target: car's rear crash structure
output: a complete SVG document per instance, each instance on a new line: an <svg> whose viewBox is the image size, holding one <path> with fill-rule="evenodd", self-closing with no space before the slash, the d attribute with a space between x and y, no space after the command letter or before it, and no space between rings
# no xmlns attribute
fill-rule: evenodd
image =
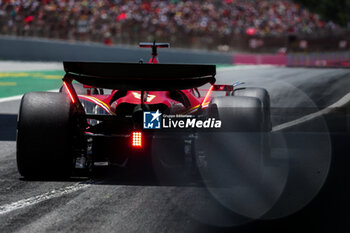
<svg viewBox="0 0 350 233"><path fill-rule="evenodd" d="M19 112L17 136L17 163L20 174L26 178L67 177L72 176L74 170L92 171L96 162L106 162L111 165L138 170L151 167L161 179L168 177L180 177L185 171L194 170L214 175L221 180L233 175L232 171L237 171L249 180L251 176L257 176L264 156L268 153L268 133L271 129L269 96L266 90L259 88L237 88L232 85L215 85L216 68L212 65L157 64L156 47L167 47L163 44L144 44L143 47L153 47L153 52L150 64L134 63L64 62L65 75L60 93L44 92L27 93L22 98ZM146 110L172 115L191 115L197 119L214 118L222 122L220 129L197 129L193 127L186 129L143 129L143 114ZM212 93L218 91L224 95L214 98ZM211 85L204 91L197 88L204 85ZM220 171L218 177L216 171ZM106 89L112 90L107 93Z"/></svg>

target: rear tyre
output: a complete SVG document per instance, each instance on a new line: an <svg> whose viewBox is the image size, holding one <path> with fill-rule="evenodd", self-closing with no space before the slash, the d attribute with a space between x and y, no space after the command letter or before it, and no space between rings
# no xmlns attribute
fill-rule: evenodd
<svg viewBox="0 0 350 233"><path fill-rule="evenodd" d="M210 181L213 186L233 186L240 185L252 187L256 187L260 185L261 178L263 174L263 156L266 150L264 141L266 125L264 124L265 112L261 102L258 98L238 96L230 96L228 97L218 97L213 99L209 106L209 116L221 120L222 126L220 130L216 132L207 133L203 132L199 134L199 139L197 145L197 149L203 151L207 158L207 166L203 174L205 179Z"/></svg>
<svg viewBox="0 0 350 233"><path fill-rule="evenodd" d="M270 132L272 129L271 116L270 101L270 97L268 92L266 89L253 87L243 87L234 90L233 93L234 96L240 96L253 97L257 98L261 101L262 105L263 117L263 131L266 132ZM264 158L269 157L270 153L270 138L269 134L265 133L267 134L263 134L263 141L264 149L263 154Z"/></svg>
<svg viewBox="0 0 350 233"><path fill-rule="evenodd" d="M62 93L33 92L24 95L21 102L17 126L17 165L20 174L26 178L36 178L67 177L71 175L74 163L72 153L72 131L73 107L67 96Z"/></svg>
<svg viewBox="0 0 350 233"><path fill-rule="evenodd" d="M271 129L270 109L270 97L268 92L266 89L253 87L242 87L244 88L239 88L234 90L233 92L233 96L238 96L253 97L257 98L262 102L262 106L264 114L264 120L263 118L264 124L264 131L270 131Z"/></svg>

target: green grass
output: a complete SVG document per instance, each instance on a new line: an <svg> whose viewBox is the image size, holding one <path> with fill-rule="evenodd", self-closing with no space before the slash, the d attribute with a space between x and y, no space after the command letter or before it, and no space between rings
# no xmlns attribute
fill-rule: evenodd
<svg viewBox="0 0 350 233"><path fill-rule="evenodd" d="M0 72L0 97L6 97L19 95L23 94L27 92L38 91L42 91L56 89L60 88L62 84L62 79L64 74L64 70L54 70L52 71L41 71L19 72Z"/></svg>

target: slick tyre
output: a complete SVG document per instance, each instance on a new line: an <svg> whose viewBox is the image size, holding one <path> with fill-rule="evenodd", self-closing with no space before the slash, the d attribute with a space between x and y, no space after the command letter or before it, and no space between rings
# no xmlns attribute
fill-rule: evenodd
<svg viewBox="0 0 350 233"><path fill-rule="evenodd" d="M17 125L17 164L19 172L23 177L27 178L44 179L57 177L61 178L70 176L73 168L72 143L72 129L73 107L67 96L62 93L33 92L25 94L21 101Z"/></svg>
<svg viewBox="0 0 350 233"><path fill-rule="evenodd" d="M233 186L240 185L254 187L260 185L263 170L264 138L265 125L264 124L264 113L262 103L259 98L240 96L230 96L226 97L217 97L212 100L209 106L209 115L221 120L222 126L219 131L208 133L203 132L199 134L199 141L198 145L202 150L206 156L207 160L207 166L204 173L205 179L210 180L211 184L215 186Z"/></svg>
<svg viewBox="0 0 350 233"><path fill-rule="evenodd" d="M264 126L263 130L266 131L270 131L271 129L270 109L270 98L269 94L266 89L253 87L242 87L244 88L239 88L233 91L233 96L253 97L257 98L261 101L264 114L263 125Z"/></svg>
<svg viewBox="0 0 350 233"><path fill-rule="evenodd" d="M263 150L263 154L264 158L269 157L270 153L270 136L267 132L270 132L272 129L271 119L270 98L268 91L266 89L254 87L244 87L233 90L233 94L234 96L238 96L253 97L257 98L261 101L262 105L263 119L263 132L266 132L263 136L263 143L264 147Z"/></svg>

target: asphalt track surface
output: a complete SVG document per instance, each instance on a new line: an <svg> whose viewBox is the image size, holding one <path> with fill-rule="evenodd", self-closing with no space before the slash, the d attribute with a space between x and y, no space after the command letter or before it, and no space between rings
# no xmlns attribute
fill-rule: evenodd
<svg viewBox="0 0 350 233"><path fill-rule="evenodd" d="M161 184L153 177L128 176L115 170L102 171L93 180L75 179L60 181L24 181L17 172L15 156L16 150L15 136L16 122L19 100L0 102L0 232L350 232L349 169L349 151L346 146L348 139L348 127L344 113L333 118L317 119L308 123L312 130L303 131L303 127L285 133L274 132L271 158L267 164L264 190L253 191L239 187L229 190L213 188L196 182L176 184ZM264 87L270 92L271 98L273 127L317 111L333 104L350 92L350 70L342 69L322 69L259 67L251 68L225 68L218 71L216 83L232 83L242 80L248 86ZM259 194L262 194L264 200L260 201Z"/></svg>

